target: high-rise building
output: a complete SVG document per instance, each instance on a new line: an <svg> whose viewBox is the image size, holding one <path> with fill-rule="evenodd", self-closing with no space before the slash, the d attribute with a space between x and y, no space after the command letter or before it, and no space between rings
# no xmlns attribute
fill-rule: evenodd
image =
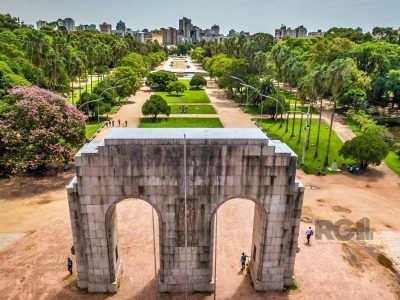
<svg viewBox="0 0 400 300"><path fill-rule="evenodd" d="M296 37L299 38L306 38L307 36L307 29L302 25L300 26L295 29L296 33Z"/></svg>
<svg viewBox="0 0 400 300"><path fill-rule="evenodd" d="M170 28L164 28L160 29L163 35L163 44L167 46L176 45L177 45L178 40L177 35L177 29L172 27L168 27Z"/></svg>
<svg viewBox="0 0 400 300"><path fill-rule="evenodd" d="M45 27L48 23L47 21L39 20L36 22L36 27L39 31L42 27Z"/></svg>
<svg viewBox="0 0 400 300"><path fill-rule="evenodd" d="M237 32L233 29L231 29L228 34L228 38L229 36L230 38L236 36L237 34Z"/></svg>
<svg viewBox="0 0 400 300"><path fill-rule="evenodd" d="M110 34L112 33L112 28L111 24L109 24L105 22L103 22L103 23L99 25L99 29L101 33Z"/></svg>
<svg viewBox="0 0 400 300"><path fill-rule="evenodd" d="M200 41L202 38L202 30L197 26L193 26L192 28L190 37L192 41Z"/></svg>
<svg viewBox="0 0 400 300"><path fill-rule="evenodd" d="M183 18L179 20L179 35L183 36L186 39L190 39L190 38L192 27L191 19L189 19L185 17L183 17Z"/></svg>
<svg viewBox="0 0 400 300"><path fill-rule="evenodd" d="M311 38L315 36L324 36L325 32L323 32L323 31L319 29L320 30L318 30L315 32L309 32L308 34L308 38Z"/></svg>
<svg viewBox="0 0 400 300"><path fill-rule="evenodd" d="M77 29L75 30L90 30L94 31L97 30L96 25L94 24L81 24L75 28Z"/></svg>
<svg viewBox="0 0 400 300"><path fill-rule="evenodd" d="M217 36L220 34L220 26L215 24L215 26L214 24L211 28L211 34Z"/></svg>
<svg viewBox="0 0 400 300"><path fill-rule="evenodd" d="M63 19L59 18L56 22L58 27L65 27L67 31L75 31L75 21L71 18L67 18Z"/></svg>
<svg viewBox="0 0 400 300"><path fill-rule="evenodd" d="M303 38L307 37L307 29L302 25L296 28L297 29L291 29L290 27L286 27L283 23L280 28L276 29L275 30L275 38L277 41L281 41L285 38L287 37L294 38Z"/></svg>
<svg viewBox="0 0 400 300"><path fill-rule="evenodd" d="M121 19L117 24L116 26L116 30L119 31L125 32L126 31L126 27L125 22L124 23Z"/></svg>

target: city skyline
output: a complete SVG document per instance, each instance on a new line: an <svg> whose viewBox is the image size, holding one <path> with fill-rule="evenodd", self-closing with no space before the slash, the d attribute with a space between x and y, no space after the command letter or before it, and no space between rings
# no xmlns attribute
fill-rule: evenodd
<svg viewBox="0 0 400 300"><path fill-rule="evenodd" d="M357 0L350 2L342 0L338 0L335 4L312 0L305 4L289 0L285 4L274 1L267 3L257 0L252 1L255 8L251 9L248 2L240 0L214 2L206 0L199 6L198 2L190 0L177 0L166 3L157 0L150 2L132 3L126 0L120 0L119 3L124 5L116 6L108 2L100 5L94 0L79 1L75 0L65 3L58 0L37 0L34 5L28 5L23 0L16 0L11 3L0 3L0 9L2 13L9 13L25 22L33 25L39 20L54 21L60 18L73 18L77 24L94 24L98 25L104 22L110 23L114 28L119 20L123 20L129 28L134 30L147 28L178 27L178 20L184 16L192 19L193 23L202 28L209 28L215 24L219 24L222 33L227 34L230 29L241 31L274 33L274 30L282 24L292 27L303 25L312 31L319 29L326 30L332 27L360 27L365 31L371 31L373 27L379 26L399 28L400 24L395 13L400 11L400 2L393 0L385 0L378 3L370 0ZM316 8L319 12L318 16L313 12ZM286 5L292 1L293 5Z"/></svg>

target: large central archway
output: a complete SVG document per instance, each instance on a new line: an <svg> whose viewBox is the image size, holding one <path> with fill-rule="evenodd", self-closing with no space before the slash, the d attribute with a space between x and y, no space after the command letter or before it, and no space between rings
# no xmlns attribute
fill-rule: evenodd
<svg viewBox="0 0 400 300"><path fill-rule="evenodd" d="M260 129L113 129L105 140L98 143L93 142L85 146L75 157L77 175L67 188L78 273L78 285L92 292L113 292L117 290L120 271L118 256L118 237L115 224L115 205L125 198L139 198L149 203L157 212L160 222L160 281L159 288L161 292L183 292L187 286L188 291L212 291L213 219L215 212L222 203L233 198L248 198L256 203L253 234L254 258L250 266L254 286L256 290L281 290L286 285L291 285L297 242L304 188L296 178L296 156L291 149L277 141L271 141ZM187 236L184 224L187 220Z"/></svg>

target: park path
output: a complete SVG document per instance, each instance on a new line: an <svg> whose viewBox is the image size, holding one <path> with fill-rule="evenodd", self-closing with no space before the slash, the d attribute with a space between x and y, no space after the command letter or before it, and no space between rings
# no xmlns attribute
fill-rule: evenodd
<svg viewBox="0 0 400 300"><path fill-rule="evenodd" d="M140 120L143 116L141 110L143 104L148 100L152 93L148 87L142 87L136 94L129 97L128 99L115 114L109 116L109 120L114 122L114 127L118 128L121 127L135 128L139 126ZM94 140L100 140L104 138L111 131L112 127L108 127L105 125L95 137ZM122 121L121 122L121 126L118 126L118 120ZM125 126L125 121L127 121L127 126Z"/></svg>
<svg viewBox="0 0 400 300"><path fill-rule="evenodd" d="M252 119L252 116L243 112L240 108L238 104L231 100L227 99L226 94L222 89L219 89L215 81L216 80L208 80L206 85L205 91L214 107L215 108L222 123L225 128L256 128L257 126Z"/></svg>

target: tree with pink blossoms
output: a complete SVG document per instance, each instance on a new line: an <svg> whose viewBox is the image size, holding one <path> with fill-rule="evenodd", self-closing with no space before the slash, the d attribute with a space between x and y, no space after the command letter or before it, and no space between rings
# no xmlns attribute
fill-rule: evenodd
<svg viewBox="0 0 400 300"><path fill-rule="evenodd" d="M20 86L9 90L10 97L16 102L0 121L0 141L3 151L1 159L1 164L8 168L23 170L28 170L38 172L43 172L49 163L58 162L66 164L71 160L75 152L85 142L85 116L73 106L69 104L66 99L50 91L36 87L24 87Z"/></svg>

